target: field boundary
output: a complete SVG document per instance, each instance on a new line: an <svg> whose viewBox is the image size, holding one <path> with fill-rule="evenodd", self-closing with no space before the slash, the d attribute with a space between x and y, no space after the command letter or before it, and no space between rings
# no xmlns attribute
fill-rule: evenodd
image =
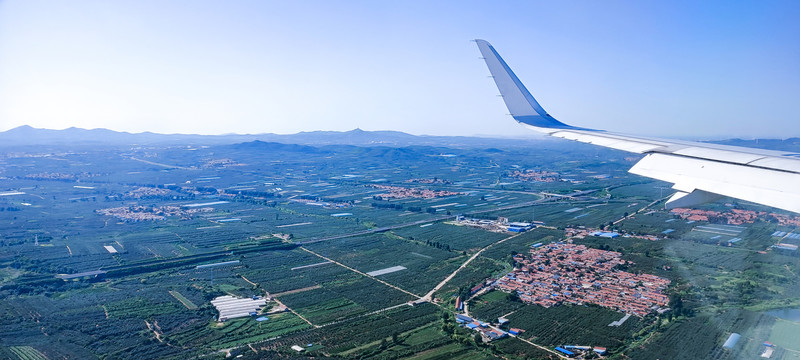
<svg viewBox="0 0 800 360"><path fill-rule="evenodd" d="M303 288L286 291L274 294L270 294L274 297L278 297L281 296L294 294L317 289L321 288L321 285L317 284L312 286Z"/></svg>
<svg viewBox="0 0 800 360"><path fill-rule="evenodd" d="M178 292L179 291L172 290L168 290L169 294L171 295L185 306L187 309L194 310L198 308L198 306Z"/></svg>

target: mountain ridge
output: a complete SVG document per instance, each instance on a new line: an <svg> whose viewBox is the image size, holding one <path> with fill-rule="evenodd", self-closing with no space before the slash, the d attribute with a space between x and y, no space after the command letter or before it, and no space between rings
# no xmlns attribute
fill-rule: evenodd
<svg viewBox="0 0 800 360"><path fill-rule="evenodd" d="M358 128L347 131L331 131L323 130L298 132L294 134L276 134L272 133L204 135L196 134L165 134L150 132L133 133L102 128L88 129L73 127L60 130L36 128L25 124L0 133L0 146L53 145L216 145L234 144L258 141L262 142L319 146L330 145L383 146L395 147L416 145L452 147L492 147L502 145L506 147L530 146L538 142L559 140L531 133L531 138L500 138L469 136L453 136L415 135L393 130L366 131ZM793 137L785 139L754 139L750 140L737 138L711 141L706 141L710 143L790 151L797 151L800 147L800 138Z"/></svg>
<svg viewBox="0 0 800 360"><path fill-rule="evenodd" d="M482 146L508 141L520 145L543 140L534 133L531 139L526 139L455 136L415 135L402 132L389 130L367 131L358 128L348 131L306 131L293 134L276 134L272 133L254 134L233 134L211 135L189 134L163 134L150 132L134 133L111 130L103 128L87 129L72 127L60 130L34 128L26 124L0 133L0 144L5 146L36 145L151 145L173 144L194 145L222 145L256 141L308 145L400 146L417 145L446 146Z"/></svg>

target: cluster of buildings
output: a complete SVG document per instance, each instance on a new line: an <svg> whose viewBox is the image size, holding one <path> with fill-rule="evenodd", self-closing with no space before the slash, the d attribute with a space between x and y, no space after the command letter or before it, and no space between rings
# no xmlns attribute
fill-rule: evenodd
<svg viewBox="0 0 800 360"><path fill-rule="evenodd" d="M706 210L682 208L671 209L671 213L689 221L700 221L723 222L732 225L741 225L755 222L759 218L767 220L774 219L774 221L783 226L800 226L800 217L789 215L738 209L732 209L722 212Z"/></svg>
<svg viewBox="0 0 800 360"><path fill-rule="evenodd" d="M505 337L509 334L498 329L492 327L487 323L477 320L465 315L461 314L456 314L456 322L469 329L476 331L481 334L484 342L488 342Z"/></svg>
<svg viewBox="0 0 800 360"><path fill-rule="evenodd" d="M765 347L764 348L760 356L762 358L771 358L775 350L775 345L770 342L764 342L761 344Z"/></svg>
<svg viewBox="0 0 800 360"><path fill-rule="evenodd" d="M503 217L500 217L496 220L480 219L468 218L458 215L454 224L468 226L478 228L489 231L498 232L523 232L534 228L537 224L522 222L509 222L507 218Z"/></svg>
<svg viewBox="0 0 800 360"><path fill-rule="evenodd" d="M41 172L43 173L29 174L25 175L25 179L44 180L73 180L77 177L73 174L70 174L54 172Z"/></svg>
<svg viewBox="0 0 800 360"><path fill-rule="evenodd" d="M555 348L555 350L568 357L573 357L577 355L577 353L587 353L592 351L600 355L604 355L607 353L607 349L604 347L596 347L576 345L562 345Z"/></svg>
<svg viewBox="0 0 800 360"><path fill-rule="evenodd" d="M800 226L800 217L782 214L770 213L769 215L777 221L779 225L786 226Z"/></svg>
<svg viewBox="0 0 800 360"><path fill-rule="evenodd" d="M253 316L258 315L266 304L267 300L258 296L254 296L251 298L240 298L228 295L218 297L211 301L212 305L216 308L219 313L218 321L223 322L229 319Z"/></svg>
<svg viewBox="0 0 800 360"><path fill-rule="evenodd" d="M422 188L408 188L396 186L382 185L368 185L379 189L388 190L388 193L382 193L375 196L384 199L393 199L416 198L430 199L431 198L443 197L456 195L460 195L463 193L443 190L433 190Z"/></svg>
<svg viewBox="0 0 800 360"><path fill-rule="evenodd" d="M132 190L128 192L123 195L127 198L138 199L150 197L162 196L170 194L171 190L163 188L143 187L139 187L139 188Z"/></svg>
<svg viewBox="0 0 800 360"><path fill-rule="evenodd" d="M621 235L620 233L616 232L603 231L596 228L581 227L579 228L566 228L565 233L567 237L576 238L582 239L590 236L610 238L616 238L622 236L629 238L635 238L653 241L659 240L659 237L654 235L633 235L629 234Z"/></svg>
<svg viewBox="0 0 800 360"><path fill-rule="evenodd" d="M451 184L450 180L440 179L435 177L433 178L418 178L406 180L405 182L409 183L430 184Z"/></svg>
<svg viewBox="0 0 800 360"><path fill-rule="evenodd" d="M222 167L243 166L243 164L239 163L232 159L226 158L221 159L213 159L205 160L202 166L203 168Z"/></svg>
<svg viewBox="0 0 800 360"><path fill-rule="evenodd" d="M548 307L564 303L582 304L589 303L642 317L650 312L668 304L670 298L663 292L671 282L667 279L650 274L635 274L619 270L618 266L627 265L627 261L621 259L621 253L588 248L583 245L559 242L545 245L537 244L533 245L529 256L517 255L513 258L519 265L515 270L495 282L495 287L506 292L517 293L522 301Z"/></svg>
<svg viewBox="0 0 800 360"><path fill-rule="evenodd" d="M211 212L213 209L209 207L186 209L176 206L142 206L138 205L134 206L119 207L99 209L94 212L103 215L112 216L124 221L129 222L163 220L170 216L177 216L186 219L190 218L193 214L201 212Z"/></svg>
<svg viewBox="0 0 800 360"><path fill-rule="evenodd" d="M722 212L697 209L679 208L671 209L671 213L689 221L703 221L724 222L733 225L739 225L747 223L753 223L758 217L767 214L764 212L757 212L748 210L732 209L730 211Z"/></svg>
<svg viewBox="0 0 800 360"><path fill-rule="evenodd" d="M785 250L795 251L798 250L798 245L785 243L779 243L781 244L777 244L770 246L773 248Z"/></svg>
<svg viewBox="0 0 800 360"><path fill-rule="evenodd" d="M516 170L512 172L511 171L510 176L525 181L550 182L555 182L560 179L560 175L556 172L542 171L536 171L530 170L522 171Z"/></svg>

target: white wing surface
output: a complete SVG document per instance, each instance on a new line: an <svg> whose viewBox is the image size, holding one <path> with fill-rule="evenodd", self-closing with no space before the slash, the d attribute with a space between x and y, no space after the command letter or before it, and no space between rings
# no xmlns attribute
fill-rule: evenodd
<svg viewBox="0 0 800 360"><path fill-rule="evenodd" d="M673 183L677 193L667 201L667 208L691 206L711 201L726 196L800 213L800 154L785 152L693 142L639 137L571 126L556 120L543 109L492 46L485 40L475 40L506 105L514 119L528 127L552 136L646 155L628 171L628 172Z"/></svg>

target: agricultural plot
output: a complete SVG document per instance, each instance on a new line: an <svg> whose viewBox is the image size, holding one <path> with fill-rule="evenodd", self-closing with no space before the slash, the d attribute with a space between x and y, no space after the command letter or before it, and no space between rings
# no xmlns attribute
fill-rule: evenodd
<svg viewBox="0 0 800 360"><path fill-rule="evenodd" d="M481 319L486 319L494 321L498 318L508 314L510 314L526 306L531 306L518 301L514 301L510 295L501 291L491 291L472 300L469 305L470 307L470 313Z"/></svg>
<svg viewBox="0 0 800 360"><path fill-rule="evenodd" d="M671 184L644 178L639 178L640 183L635 183L632 181L628 184L614 188L609 191L613 198L623 198L629 201L633 201L638 203L638 206L632 206L631 209L637 209L642 207L648 203L656 200L670 194Z"/></svg>
<svg viewBox="0 0 800 360"><path fill-rule="evenodd" d="M690 232L696 225L702 225L702 223L688 223L663 210L651 210L635 216L617 225L617 228L633 234L646 234L655 235L660 237L667 236L671 238L679 238L684 234ZM673 230L664 235L664 232L669 229Z"/></svg>
<svg viewBox="0 0 800 360"><path fill-rule="evenodd" d="M643 344L642 347L625 352L634 359L671 358L736 359L744 359L757 358L763 349L762 343L770 336L770 330L773 326L774 318L757 313L735 309L731 309L712 314L702 314L692 318L683 318L663 326L653 334L651 340ZM729 335L734 332L743 335L731 350L722 349L722 345ZM686 343L689 338L692 346L678 346L682 343Z"/></svg>
<svg viewBox="0 0 800 360"><path fill-rule="evenodd" d="M461 254L427 245L423 242L406 240L388 233L383 233L329 241L308 245L310 249L365 273L395 266L404 266L406 270L380 275L381 279L413 293L422 295L431 289L451 272L457 268L464 259Z"/></svg>
<svg viewBox="0 0 800 360"><path fill-rule="evenodd" d="M453 296L457 293L459 289L466 288L471 288L483 282L488 278L496 278L510 270L510 264L480 256L466 267L462 269L446 284L433 295L437 298L442 299L446 302L455 301Z"/></svg>
<svg viewBox="0 0 800 360"><path fill-rule="evenodd" d="M507 217L512 221L541 220L554 227L607 225L660 196L659 184L624 174L631 162L618 152L546 143L536 150L543 156L530 156L530 148L484 148L308 146L255 142L211 147L91 148L45 156L0 156L0 168L8 194L0 200L0 322L0 358L154 358L177 359L221 355L218 350L227 349L246 358L292 357L291 345L313 343L305 355L357 358L545 358L549 355L517 339L503 339L486 346L474 345L473 332L446 327L442 307L432 304L402 305L416 297L383 284L377 279L422 296L461 265L474 252L510 236L433 221L450 213L485 218ZM655 321L632 318L617 329L606 326L621 317L619 313L582 306L543 308L522 305L506 294L494 290L470 302L470 310L483 321L507 314L513 326L529 330L522 335L544 345L581 344L605 346L635 358L752 358L758 355L760 341L770 339L784 347L775 356L792 357L792 325L761 313L775 308L800 306L800 258L794 253L768 248L779 240L774 231L794 231L794 227L758 222L722 237L693 229L714 224L684 221L662 210L623 221L613 228L670 237L664 241L588 238L575 242L622 252L629 271L650 273L674 279L673 298L682 298L684 310ZM527 252L531 244L565 240L562 230L538 228L487 249L434 295L447 310L455 295L511 269L513 252ZM266 321L243 318L218 324L210 300L223 295L247 297L269 293L320 328L313 327L292 312L271 313ZM124 219L95 212L108 208L185 206L211 210L157 220ZM462 192L442 198L377 200L375 184ZM566 194L595 189L585 200L564 200L505 210L496 209L537 200L539 191ZM556 171L567 182L537 183L511 178L511 169ZM307 249L364 273L392 269L396 271L364 276L298 248L300 242L331 236L343 237L306 245ZM737 348L723 353L718 347L730 331L744 335ZM98 270L106 272L64 281L55 275ZM401 224L411 225L358 237L350 234ZM231 262L218 268L197 266ZM727 247L728 236L740 240Z"/></svg>
<svg viewBox="0 0 800 360"><path fill-rule="evenodd" d="M230 320L221 325L210 323L198 324L192 328L175 330L166 334L176 345L199 348L206 346L212 349L223 349L261 341L306 329L311 327L301 319L290 313L269 315L269 320L261 322L256 321L252 318L247 318Z"/></svg>
<svg viewBox="0 0 800 360"><path fill-rule="evenodd" d="M800 324L795 322L782 319L777 319L772 328L769 337L769 341L780 347L795 351L800 351Z"/></svg>
<svg viewBox="0 0 800 360"><path fill-rule="evenodd" d="M197 305L196 305L177 291L170 290L169 293L184 305L187 309L192 310L198 309Z"/></svg>
<svg viewBox="0 0 800 360"><path fill-rule="evenodd" d="M628 339L644 325L637 317L631 317L620 326L616 327L607 326L612 322L618 320L623 315L618 312L593 306L571 306L567 305L548 308L533 305L522 307L508 317L510 326L527 330L520 335L536 343L554 346L565 344L574 344L605 347L611 349L617 349L623 346Z"/></svg>
<svg viewBox="0 0 800 360"><path fill-rule="evenodd" d="M456 342L453 338L442 332L438 324L430 323L419 328L397 334L397 342L392 341L383 343L384 339L342 352L340 355L386 359L401 358L405 357L426 359L431 358L451 357L486 358L483 356L475 357L478 353L475 348L464 346Z"/></svg>
<svg viewBox="0 0 800 360"><path fill-rule="evenodd" d="M351 321L336 323L321 328L311 329L302 333L294 333L272 342L256 346L261 350L286 350L292 345L309 343L320 344L321 348L317 351L332 354L339 354L349 352L356 352L360 348L366 349L380 343L381 339L390 339L394 333L401 334L427 325L440 318L438 308L431 304L422 304L413 307L404 306L377 314L353 318ZM313 350L309 355L314 355Z"/></svg>
<svg viewBox="0 0 800 360"><path fill-rule="evenodd" d="M417 226L394 230L397 235L413 240L426 243L437 243L449 246L451 250L464 251L472 253L487 245L498 241L510 235L504 234L496 233L465 226L459 226L442 223L436 223L430 226L422 227Z"/></svg>
<svg viewBox="0 0 800 360"><path fill-rule="evenodd" d="M278 299L305 317L314 324L323 324L404 303L414 299L414 297L341 267L334 265L325 268L327 281L319 281L320 288L312 289L305 291L282 296ZM304 270L313 273L319 270L308 269Z"/></svg>
<svg viewBox="0 0 800 360"><path fill-rule="evenodd" d="M497 291L493 291L473 300L470 305L470 312L479 318L494 320L502 316L510 320L508 326L526 330L521 336L536 343L551 346L570 344L619 348L632 338L633 334L640 329L647 323L635 317L630 318L618 327L611 327L607 325L621 318L623 314L615 311L595 306L576 306L566 305L547 308L535 305L527 305L515 300L508 294Z"/></svg>
<svg viewBox="0 0 800 360"><path fill-rule="evenodd" d="M546 359L551 357L552 353L540 349L522 341L516 338L508 337L495 341L493 345L502 353L507 357L523 359L533 358L536 359Z"/></svg>
<svg viewBox="0 0 800 360"><path fill-rule="evenodd" d="M21 360L46 360L47 358L46 356L34 348L30 346L12 346L7 349L12 354L17 358Z"/></svg>

